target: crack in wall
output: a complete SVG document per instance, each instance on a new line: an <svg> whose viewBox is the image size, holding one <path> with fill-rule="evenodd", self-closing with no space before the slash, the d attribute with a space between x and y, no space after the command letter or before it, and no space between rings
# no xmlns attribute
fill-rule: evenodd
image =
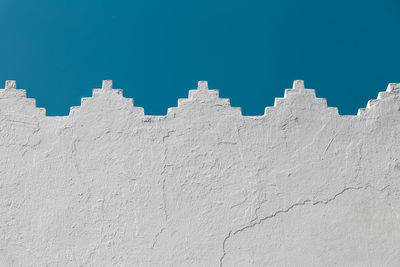
<svg viewBox="0 0 400 267"><path fill-rule="evenodd" d="M232 233L232 231L229 231L228 235L227 235L223 241L222 245L222 249L223 253L220 259L220 267L222 267L224 258L225 258L226 252L225 247L227 240L231 237Z"/></svg>
<svg viewBox="0 0 400 267"><path fill-rule="evenodd" d="M295 203L290 206L286 209L277 211L276 212L272 214L262 218L256 221L252 220L250 224L243 227L234 231L233 230L229 231L228 235L224 238L222 245L222 255L220 259L220 267L222 267L223 263L223 261L227 253L225 248L228 240L237 234L244 231L244 230L255 227L257 225L259 225L265 221L266 221L275 217L280 214L289 212L296 207L300 206L304 206L310 202L313 206L321 204L325 204L325 205L332 201L333 201L339 196L348 191L356 191L362 189L366 189L370 187L368 184L367 186L361 187L347 187L345 188L341 191L333 196L333 197L326 200L321 200L313 202L312 200L303 200L305 201Z"/></svg>
<svg viewBox="0 0 400 267"><path fill-rule="evenodd" d="M162 142L164 145L164 153L163 164L161 173L162 179L162 194L163 204L163 208L165 219L165 221L168 221L169 216L168 213L167 208L167 204L166 197L167 199L166 192L166 180L167 176L165 175L164 175L167 170L168 165L167 162L168 147L166 142L164 141L171 136L171 134L175 132L175 130L170 130L172 131L168 131L167 134L162 137Z"/></svg>
<svg viewBox="0 0 400 267"><path fill-rule="evenodd" d="M164 177L162 183L162 189L163 205L163 209L166 222L167 221L168 221L169 216L167 211L166 196L166 192L165 188L166 184L166 177Z"/></svg>
<svg viewBox="0 0 400 267"><path fill-rule="evenodd" d="M337 137L339 133L336 133L331 139L326 147L324 151L324 154L327 152L335 138Z"/></svg>
<svg viewBox="0 0 400 267"><path fill-rule="evenodd" d="M150 249L153 249L156 245L158 241L159 236L167 229L164 227L155 235L153 243Z"/></svg>
<svg viewBox="0 0 400 267"><path fill-rule="evenodd" d="M79 163L77 156L76 157L77 143L80 141L79 138L77 138L73 137L71 152L71 156L73 163L73 165L77 174L81 181L82 177L81 172L80 170Z"/></svg>

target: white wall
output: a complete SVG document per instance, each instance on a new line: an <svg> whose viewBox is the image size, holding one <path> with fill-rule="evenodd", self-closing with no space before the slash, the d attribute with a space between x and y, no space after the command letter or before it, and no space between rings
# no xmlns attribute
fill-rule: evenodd
<svg viewBox="0 0 400 267"><path fill-rule="evenodd" d="M206 82L199 82L199 89L189 91L189 99L179 99L177 108L169 108L167 116L146 116L141 108L132 106L132 99L123 98L121 90L112 89L112 81L104 81L102 89L95 89L91 98L84 98L80 107L73 107L68 117L46 117L44 109L36 108L34 99L26 99L24 90L16 90L14 81L8 81L5 89L0 91L0 266L400 266L400 84L392 84L356 116L339 116L336 108L327 107L325 99L316 98L313 90L305 89L302 81L295 81L293 89L286 89L284 98L277 98L274 107L267 107L263 116L242 116L239 108L231 108L228 99L219 99L217 90L208 90Z"/></svg>

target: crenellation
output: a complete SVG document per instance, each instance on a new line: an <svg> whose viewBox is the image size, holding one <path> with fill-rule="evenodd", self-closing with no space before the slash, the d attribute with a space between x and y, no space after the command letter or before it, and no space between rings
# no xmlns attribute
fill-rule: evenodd
<svg viewBox="0 0 400 267"><path fill-rule="evenodd" d="M208 90L208 81L198 81L198 88L196 89L201 90Z"/></svg>
<svg viewBox="0 0 400 267"><path fill-rule="evenodd" d="M379 100L384 99L392 95L396 95L400 93L400 83L389 83L387 87L386 91L380 91L378 94L377 99Z"/></svg>
<svg viewBox="0 0 400 267"><path fill-rule="evenodd" d="M292 89L296 89L300 90L305 89L305 85L304 80L294 80L293 84Z"/></svg>
<svg viewBox="0 0 400 267"><path fill-rule="evenodd" d="M284 96L284 98L287 98L291 95L299 95L313 97L311 98L316 98L315 91L314 89L306 89L305 86L304 80L295 80L293 83L293 84L292 88L289 89L285 89Z"/></svg>
<svg viewBox="0 0 400 267"><path fill-rule="evenodd" d="M387 91L382 92L382 91L378 93L377 99L379 100L384 98L388 96L390 93L391 92Z"/></svg>
<svg viewBox="0 0 400 267"><path fill-rule="evenodd" d="M92 111L96 111L96 108L107 110L112 110L114 109L119 110L123 109L128 110L135 110L134 114L135 113L144 114L144 110L142 107L138 107L134 106L134 100L131 98L127 98L123 96L123 89L113 89L113 80L102 80L102 88L93 88L91 97L85 97L81 98L81 106L72 108L71 107L70 114L74 113L78 110L82 110L82 107L88 108Z"/></svg>
<svg viewBox="0 0 400 267"><path fill-rule="evenodd" d="M359 108L357 112L357 115L356 116L360 117L361 116L365 113L366 109L367 108Z"/></svg>
<svg viewBox="0 0 400 267"><path fill-rule="evenodd" d="M379 117L385 114L391 116L398 114L397 111L400 111L400 98L398 97L400 90L400 83L389 83L387 87L386 91L382 91L378 93L377 99L372 99L367 102L366 108L360 108L358 111L357 116L363 116L361 117L368 116L366 117L371 118Z"/></svg>
<svg viewBox="0 0 400 267"><path fill-rule="evenodd" d="M210 100L214 100L219 99L219 91L215 89L209 89L207 81L199 81L198 84L198 88L196 89L189 90L188 96L188 100L203 100L205 101Z"/></svg>
<svg viewBox="0 0 400 267"><path fill-rule="evenodd" d="M2 90L0 92L1 93L6 96L9 97L22 97L26 98L26 90L22 89L17 89L16 86L16 81L14 80L6 80L5 84L5 88Z"/></svg>
<svg viewBox="0 0 400 267"><path fill-rule="evenodd" d="M81 100L81 105L86 102L90 100L92 98L90 97L82 97Z"/></svg>
<svg viewBox="0 0 400 267"><path fill-rule="evenodd" d="M102 90L107 91L112 90L113 88L113 81L111 80L103 80L102 83Z"/></svg>
<svg viewBox="0 0 400 267"><path fill-rule="evenodd" d="M399 94L400 92L400 83L389 83L388 87L387 88L387 92L389 92Z"/></svg>
<svg viewBox="0 0 400 267"><path fill-rule="evenodd" d="M5 89L7 90L12 89L16 89L16 81L14 80L6 80L5 85Z"/></svg>
<svg viewBox="0 0 400 267"><path fill-rule="evenodd" d="M313 89L309 89L298 87L300 88L296 88L286 89L285 90L284 98L288 98L291 96L306 96L312 98L316 98L315 90Z"/></svg>
<svg viewBox="0 0 400 267"><path fill-rule="evenodd" d="M187 103L188 99L189 98L178 98L177 104L178 102L177 107L180 107L185 104L186 101ZM173 108L175 107L170 107Z"/></svg>
<svg viewBox="0 0 400 267"><path fill-rule="evenodd" d="M285 89L285 94L284 98L276 97L274 101L274 106L272 107L278 107L281 103L285 101L286 95L286 91ZM268 106L267 108L269 108Z"/></svg>
<svg viewBox="0 0 400 267"><path fill-rule="evenodd" d="M294 80L292 88L284 90L284 94L283 98L279 97L275 98L273 107L265 107L265 111L283 105L311 107L313 102L322 107L320 108L327 108L335 113L339 114L339 110L335 107L328 107L325 98L317 98L314 89L307 89L305 86L304 80ZM198 81L197 89L191 89L188 93L188 98L179 98L177 108L181 107L184 105L201 105L205 103L213 103L218 106L225 106L234 109L237 107L231 107L229 98L219 98L219 91L215 89L209 89L207 81ZM111 94L119 95L134 107L134 100L131 98L127 98L123 97L123 89L113 89L113 80L102 80L102 87L93 89L92 97L82 97L81 101L81 105L84 105L85 103L95 101L94 98ZM369 100L365 108L360 108L356 116L362 113L365 109L369 109L373 106L377 105L386 98L391 95L396 95L400 90L400 83L389 83L386 91L378 93L377 99ZM0 98L2 96L7 98L12 97L21 97L26 98L26 90L22 89L16 89L16 80L7 80L5 84L5 89L0 90ZM69 109L74 110L79 109L79 107L72 107ZM173 106L167 110L174 110ZM265 115L266 114L260 115L261 117ZM152 116L157 117L157 115Z"/></svg>
<svg viewBox="0 0 400 267"><path fill-rule="evenodd" d="M379 100L377 99L371 99L373 100L369 100L367 103L367 104L366 108L368 109L377 104L378 102L379 104Z"/></svg>
<svg viewBox="0 0 400 267"><path fill-rule="evenodd" d="M102 83L102 88L97 88L93 89L93 91L92 96L95 97L95 96L109 93L113 93L121 95L123 95L123 90L121 89L114 89L113 86L113 81L111 80L103 80Z"/></svg>
<svg viewBox="0 0 400 267"><path fill-rule="evenodd" d="M340 116L339 111L337 107L328 107L330 106L327 107L330 112L338 116ZM327 106L326 100L324 97L326 105Z"/></svg>
<svg viewBox="0 0 400 267"><path fill-rule="evenodd" d="M0 117L4 112L7 113L11 112L15 113L28 114L33 115L46 116L46 108L38 108L36 105L36 99L32 98L27 98L26 89L17 89L15 80L6 80L4 89L0 90L0 100L3 100L0 104Z"/></svg>

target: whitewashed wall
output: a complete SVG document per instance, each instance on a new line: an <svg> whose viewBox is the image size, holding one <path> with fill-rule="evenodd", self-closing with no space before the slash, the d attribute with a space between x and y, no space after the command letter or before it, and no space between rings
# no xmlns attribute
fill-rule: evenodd
<svg viewBox="0 0 400 267"><path fill-rule="evenodd" d="M292 89L286 89L284 98L277 98L274 107L267 107L263 116L242 116L240 108L231 107L228 99L219 99L217 90L209 90L206 82L199 82L199 89L189 91L189 99L179 99L177 107L169 109L166 116L148 116L119 90L112 89L112 81L103 81L103 89L94 89L92 98L83 98L81 106L71 108L70 116L58 117L45 116L45 109L36 108L35 100L25 98L25 91L15 89L15 81L7 81L5 90L0 90L0 266L400 266L400 84L391 84L355 116L340 116L336 108L327 107L325 99L315 97L314 90L304 89L303 81L295 81Z"/></svg>

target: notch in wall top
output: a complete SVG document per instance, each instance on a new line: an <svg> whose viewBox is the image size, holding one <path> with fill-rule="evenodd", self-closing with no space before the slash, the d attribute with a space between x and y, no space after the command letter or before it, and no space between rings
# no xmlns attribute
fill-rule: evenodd
<svg viewBox="0 0 400 267"><path fill-rule="evenodd" d="M6 80L5 85L5 89L16 89L16 81L14 80Z"/></svg>
<svg viewBox="0 0 400 267"><path fill-rule="evenodd" d="M209 89L207 81L198 81L198 84L197 89L191 90L189 90L189 100L199 99L202 100L212 100L219 99L219 93L217 89ZM178 99L178 105L180 101Z"/></svg>
<svg viewBox="0 0 400 267"><path fill-rule="evenodd" d="M198 88L196 89L201 90L206 90L210 89L208 87L208 81L198 81Z"/></svg>
<svg viewBox="0 0 400 267"><path fill-rule="evenodd" d="M197 89L190 89L189 91L188 98L182 98L178 99L178 107L188 104L192 105L193 104L201 106L206 105L212 105L217 104L218 107L224 106L226 107L230 107L230 100L226 98L219 98L219 90L215 89L209 89L207 81L198 81ZM170 110L174 110L174 108L169 108L167 114L169 114Z"/></svg>
<svg viewBox="0 0 400 267"><path fill-rule="evenodd" d="M283 98L275 98L274 107L276 107L282 103L286 103L294 107L309 107L313 106L313 108L318 109L324 110L327 108L335 111L333 112L338 113L337 108L335 109L327 106L326 98L320 98L316 96L314 89L309 89L305 88L304 80L294 80L293 83L292 88L285 89L284 96Z"/></svg>
<svg viewBox="0 0 400 267"><path fill-rule="evenodd" d="M294 80L293 84L292 89L305 89L305 85L304 80Z"/></svg>
<svg viewBox="0 0 400 267"><path fill-rule="evenodd" d="M111 80L103 80L102 83L102 87L101 89L106 91L114 89L113 88L113 81Z"/></svg>
<svg viewBox="0 0 400 267"><path fill-rule="evenodd" d="M6 80L4 90L2 90L4 94L10 97L12 96L25 97L26 97L26 90L22 89L17 89L16 86L16 81L14 80Z"/></svg>
<svg viewBox="0 0 400 267"><path fill-rule="evenodd" d="M387 87L386 91L379 92L378 95L377 99L379 100L384 98L392 94L399 94L400 92L400 83L389 83ZM368 106L367 107L368 109Z"/></svg>
<svg viewBox="0 0 400 267"><path fill-rule="evenodd" d="M21 99L23 104L21 105L27 105L29 109L26 109L26 107L19 107L21 106L16 105L15 106L13 102L9 102L12 104L8 107L10 107L15 111L20 110L20 108L22 108L22 110L28 110L29 114L36 114L37 111L40 116L46 116L46 109L44 108L38 108L36 105L36 99L32 98L27 98L26 95L26 90L24 89L17 89L15 80L6 80L5 83L4 90L1 90L1 94L5 99L8 98L13 99L18 98L16 99Z"/></svg>
<svg viewBox="0 0 400 267"><path fill-rule="evenodd" d="M368 101L366 108L360 108L358 111L357 115L359 115L367 111L375 106L378 106L381 100L385 100L383 99L388 98L390 99L390 96L400 94L400 83L389 83L387 87L386 91L382 91L378 93L378 95L377 99L372 99ZM395 107L396 111L397 110L399 109Z"/></svg>
<svg viewBox="0 0 400 267"><path fill-rule="evenodd" d="M103 80L102 82L102 86L101 88L97 88L93 89L93 96L100 94L101 95L106 92L111 92L122 95L122 89L114 89L113 86L113 81L111 80Z"/></svg>
<svg viewBox="0 0 400 267"><path fill-rule="evenodd" d="M294 80L293 83L292 88L286 89L285 88L284 98L287 98L288 96L293 94L296 95L298 94L312 96L310 97L315 97L315 90L313 89L306 89L305 86L304 80Z"/></svg>
<svg viewBox="0 0 400 267"><path fill-rule="evenodd" d="M400 93L400 83L389 83L386 91L389 92L394 92L398 93L396 92Z"/></svg>
<svg viewBox="0 0 400 267"><path fill-rule="evenodd" d="M134 106L133 98L127 98L123 96L123 89L113 89L113 80L102 80L102 84L101 88L93 88L92 93L92 97L85 97L81 98L81 105L71 107L69 115L74 114L78 112L83 108L91 107L96 106L96 109L98 106L107 107L104 109L99 109L99 112L105 110L109 111L112 110L126 110L130 110L134 109L134 112L140 115L144 115L144 110L142 107L138 107Z"/></svg>

